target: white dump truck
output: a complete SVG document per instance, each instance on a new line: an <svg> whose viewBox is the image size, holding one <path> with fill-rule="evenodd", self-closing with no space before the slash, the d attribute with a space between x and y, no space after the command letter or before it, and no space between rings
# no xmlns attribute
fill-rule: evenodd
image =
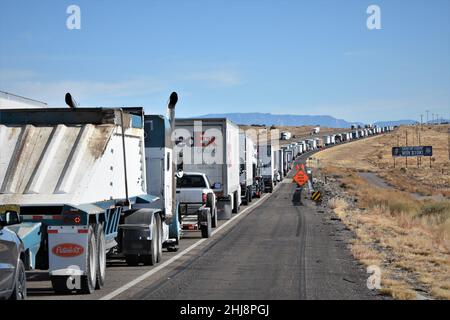
<svg viewBox="0 0 450 320"><path fill-rule="evenodd" d="M252 200L253 189L254 179L254 167L255 145L252 139L244 132L240 132L239 137L239 148L240 170L240 178L241 196L241 200L243 205L248 205Z"/></svg>
<svg viewBox="0 0 450 320"><path fill-rule="evenodd" d="M23 222L13 228L22 240L26 251L25 265L28 270L35 269L48 270L54 290L58 292L74 292L91 293L105 284L107 255L126 258L128 262L153 264L160 260L164 241L175 247L178 236L177 215L173 209L167 210L166 205L161 204L161 198L150 194L148 190L152 183L165 184L164 179L157 181L147 175L151 171L146 160L147 155L144 139L144 114L142 108L77 108L69 93L65 98L71 109L19 109L0 111L0 210L14 208ZM169 234L168 225L175 225ZM171 96L171 108L176 107ZM174 241L167 241L172 233Z"/></svg>
<svg viewBox="0 0 450 320"><path fill-rule="evenodd" d="M231 218L232 212L237 213L239 210L241 202L240 172L239 151L239 127L230 121L224 118L212 119L177 119L175 132L177 165L179 170L190 172L200 172L206 174L211 183L217 199L217 211L219 220Z"/></svg>
<svg viewBox="0 0 450 320"><path fill-rule="evenodd" d="M48 106L46 103L28 98L9 93L0 91L0 109L26 109L47 108Z"/></svg>

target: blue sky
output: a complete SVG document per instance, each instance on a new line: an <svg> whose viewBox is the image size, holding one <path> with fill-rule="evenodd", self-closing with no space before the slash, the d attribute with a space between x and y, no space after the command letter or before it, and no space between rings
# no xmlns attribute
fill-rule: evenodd
<svg viewBox="0 0 450 320"><path fill-rule="evenodd" d="M229 112L260 112L306 114L326 114L352 121L372 122L377 120L418 119L426 109L450 118L450 0L388 0L310 0L306 1L226 0L119 1L93 0L42 0L38 1L0 0L0 90L6 91L45 101L52 105L63 106L65 91L72 92L82 106L144 106L148 112L163 113L168 96L174 90L179 93L178 115L183 116ZM382 30L368 30L366 26L367 8L372 3L381 7ZM76 3L81 9L81 30L66 29L67 7Z"/></svg>

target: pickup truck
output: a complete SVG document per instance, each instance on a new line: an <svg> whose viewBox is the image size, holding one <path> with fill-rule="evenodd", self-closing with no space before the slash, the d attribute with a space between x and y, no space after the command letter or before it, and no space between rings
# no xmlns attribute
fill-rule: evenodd
<svg viewBox="0 0 450 320"><path fill-rule="evenodd" d="M206 174L194 172L182 173L181 178L177 178L177 187L176 191L179 202L179 210L181 218L181 226L183 231L195 231L200 230L203 238L209 238L211 235L211 228L217 227L217 216L216 197Z"/></svg>

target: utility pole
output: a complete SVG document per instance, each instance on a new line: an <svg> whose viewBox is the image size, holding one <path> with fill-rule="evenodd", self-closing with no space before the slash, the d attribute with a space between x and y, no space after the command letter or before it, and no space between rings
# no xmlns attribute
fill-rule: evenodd
<svg viewBox="0 0 450 320"><path fill-rule="evenodd" d="M408 132L406 129L406 146L408 146ZM408 157L406 157L406 169L408 166Z"/></svg>
<svg viewBox="0 0 450 320"><path fill-rule="evenodd" d="M423 130L423 114L420 115L421 119L420 124L421 130Z"/></svg>
<svg viewBox="0 0 450 320"><path fill-rule="evenodd" d="M427 122L427 126L429 123L429 110L426 110L427 118L426 116Z"/></svg>

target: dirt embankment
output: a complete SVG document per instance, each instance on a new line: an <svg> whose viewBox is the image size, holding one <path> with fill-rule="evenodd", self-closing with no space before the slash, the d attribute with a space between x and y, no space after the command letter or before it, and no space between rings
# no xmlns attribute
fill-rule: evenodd
<svg viewBox="0 0 450 320"><path fill-rule="evenodd" d="M449 152L450 140L450 125L441 125L443 126L424 127L422 131L419 126L415 127L402 127L391 133L354 142L323 151L315 156L319 160L321 165L326 167L349 168L362 172L371 172L375 173L396 189L426 196L441 196L450 198L450 156ZM394 160L392 156L392 147L406 145L406 138L408 138L408 145L425 145L433 147L433 157L413 158L409 158L407 162L405 158L397 158L394 165Z"/></svg>
<svg viewBox="0 0 450 320"><path fill-rule="evenodd" d="M412 173L412 168L393 168L389 142L412 128L402 128L393 134L360 141L330 149L314 156L320 159L319 168L315 169L319 184L326 194L324 199L337 215L355 234L355 238L351 245L352 254L364 265L380 267L382 274L382 287L381 292L399 299L415 299L419 298L450 299L450 204L448 189L449 174L448 151L442 144L446 137L447 128L437 127L425 132L422 137L429 137L434 150L432 168L422 168L423 172ZM435 197L417 197L418 193L424 190ZM360 172L371 172L375 177L376 183ZM391 179L384 179L385 175L389 175ZM435 146L432 141L437 141Z"/></svg>

